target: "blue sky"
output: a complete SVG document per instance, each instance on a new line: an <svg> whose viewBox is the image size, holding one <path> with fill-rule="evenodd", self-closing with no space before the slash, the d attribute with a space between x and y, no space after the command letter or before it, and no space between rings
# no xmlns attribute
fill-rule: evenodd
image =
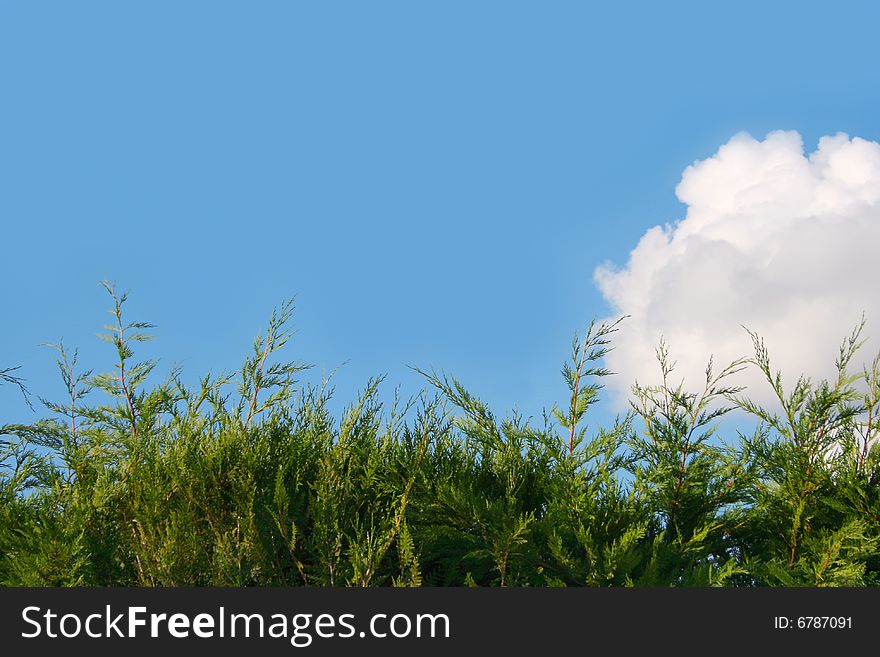
<svg viewBox="0 0 880 657"><path fill-rule="evenodd" d="M404 2L214 2L50 3L0 2L0 299L0 366L19 365L33 392L51 398L61 392L51 353L37 344L62 338L97 372L112 365L112 353L97 338L109 301L97 282L109 278L130 293L129 316L159 325L145 354L161 356L163 372L178 362L190 376L237 366L275 304L290 295L298 296L290 356L316 364L315 376L348 360L336 379L338 395L345 401L373 375L387 372L389 385L414 393L422 384L407 364L449 371L500 410L514 405L532 415L564 395L559 370L575 331L611 310L593 281L593 270L607 260L622 266L646 229L684 216L675 189L686 166L710 155L740 130L761 138L774 129L798 130L810 151L820 136L842 132L878 141L880 88L876 3L768 3ZM34 418L10 387L0 388L0 421Z"/></svg>

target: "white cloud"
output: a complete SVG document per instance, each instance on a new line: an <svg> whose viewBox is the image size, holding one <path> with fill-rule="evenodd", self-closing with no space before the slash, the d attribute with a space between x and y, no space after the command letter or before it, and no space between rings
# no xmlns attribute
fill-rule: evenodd
<svg viewBox="0 0 880 657"><path fill-rule="evenodd" d="M707 358L713 354L718 365L753 353L744 325L765 337L774 368L781 368L791 382L799 372L817 378L833 376L838 345L866 312L866 337L880 322L880 267L880 144L842 134L820 138L817 150L806 156L799 133L778 131L759 141L744 133L734 137L711 157L687 167L675 192L688 209L683 220L651 228L642 237L622 270L606 264L595 270L595 281L616 315L631 314L617 335L606 365L618 374L609 385L617 405L626 401L631 383L656 384L659 377L654 351L662 334L669 346L671 358L677 362L675 377L692 390L702 383ZM737 379L754 399L768 401L769 389L752 367ZM871 338L859 354L857 367L875 355L879 341Z"/></svg>

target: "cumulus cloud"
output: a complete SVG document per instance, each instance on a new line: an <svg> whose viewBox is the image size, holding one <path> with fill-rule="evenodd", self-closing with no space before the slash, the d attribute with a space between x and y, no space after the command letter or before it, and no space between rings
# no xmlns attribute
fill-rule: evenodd
<svg viewBox="0 0 880 657"><path fill-rule="evenodd" d="M718 365L752 354L751 341L743 326L764 336L774 366L794 378L799 372L818 379L833 376L837 349L865 312L867 318L866 337L880 324L880 286L878 282L878 246L880 242L880 144L844 134L822 137L815 151L807 155L798 132L777 131L760 141L746 134L736 135L713 155L686 168L675 194L688 207L683 220L649 229L632 250L625 268L604 264L595 270L594 280L616 315L631 314L615 338L616 349L607 356L607 366L619 374L610 385L616 404L626 403L630 383L657 384L659 373L654 353L661 335L669 345L671 359L676 361L675 377L692 390L700 384L710 354ZM755 400L768 401L771 394L753 367L737 378ZM874 356L880 341L870 338L858 355L857 367Z"/></svg>

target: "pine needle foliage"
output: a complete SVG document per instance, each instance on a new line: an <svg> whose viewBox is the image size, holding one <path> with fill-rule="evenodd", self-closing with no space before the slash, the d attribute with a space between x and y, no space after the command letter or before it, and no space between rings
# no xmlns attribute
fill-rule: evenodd
<svg viewBox="0 0 880 657"><path fill-rule="evenodd" d="M15 586L870 586L880 581L880 355L858 374L849 371L863 340L864 319L840 346L836 377L826 382L799 377L791 388L773 367L762 337L752 332L754 355L719 368L709 359L704 378L694 389L677 379L669 348L662 340L657 350L660 385L633 384L630 411L603 428L590 420L609 371L602 365L622 320L591 325L573 340L569 361L561 368L566 394L536 421L516 413L500 415L455 377L434 370L422 371L426 387L413 398L382 402L383 378L373 378L339 416L331 412L332 380L315 384L298 380L310 366L282 356L292 338L293 301L284 301L272 314L238 370L206 374L192 387L178 369L158 378L158 361L139 357L140 345L153 338L154 325L127 318L127 296L105 281L112 319L100 337L109 344L109 367L99 373L81 366L76 349L52 343L64 394L58 401L39 398L49 417L38 422L0 424L0 583ZM775 403L765 408L730 381L744 367L758 368L773 394ZM735 410L756 420L752 433L730 432L724 417ZM16 368L0 369L0 383L29 395Z"/></svg>

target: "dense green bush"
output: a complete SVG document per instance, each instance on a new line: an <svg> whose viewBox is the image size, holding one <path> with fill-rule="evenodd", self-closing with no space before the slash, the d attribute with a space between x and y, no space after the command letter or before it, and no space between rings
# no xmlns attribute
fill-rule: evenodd
<svg viewBox="0 0 880 657"><path fill-rule="evenodd" d="M63 402L44 402L54 417L32 425L0 425L0 581L7 585L243 586L248 585L367 586L472 585L489 586L677 586L876 585L880 576L880 471L876 441L880 402L879 361L857 377L846 373L860 343L861 326L842 344L836 381L801 380L786 392L759 336L753 335L755 356L717 371L709 364L703 389L694 393L669 384L671 369L664 344L657 349L662 385L633 387L632 411L609 428L588 432L584 420L608 372L600 366L618 324L591 325L562 370L571 395L537 426L516 415L501 419L457 381L437 372L423 372L429 388L413 400L382 409L377 378L338 419L329 412L331 385L300 385L295 378L306 366L276 358L288 338L289 302L279 307L238 373L204 377L196 389L187 388L176 371L160 385L148 385L156 363L134 361L134 346L148 337L149 324L123 320L124 297L109 287L115 321L105 337L115 350L115 368L97 375L79 369L76 356L58 344L58 364L68 394ZM726 382L745 366L760 368L778 398L775 408L762 408ZM758 419L753 434L720 435L718 419L737 406ZM22 385L12 369L0 370L0 383ZM103 394L105 404L88 403Z"/></svg>

